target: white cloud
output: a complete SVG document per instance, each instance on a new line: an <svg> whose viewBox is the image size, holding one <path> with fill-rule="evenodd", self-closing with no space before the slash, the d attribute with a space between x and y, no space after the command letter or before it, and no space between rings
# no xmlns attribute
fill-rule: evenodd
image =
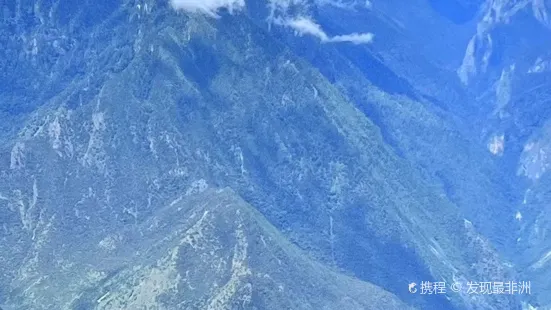
<svg viewBox="0 0 551 310"><path fill-rule="evenodd" d="M371 33L351 33L353 34L340 35L332 37L330 41L333 42L349 42L355 44L367 44L372 42L374 37L375 36Z"/></svg>
<svg viewBox="0 0 551 310"><path fill-rule="evenodd" d="M315 4L322 6L330 6L339 8L344 9L353 9L351 10L363 8L370 9L372 8L372 4L370 0L319 0L315 0Z"/></svg>
<svg viewBox="0 0 551 310"><path fill-rule="evenodd" d="M306 17L299 17L282 22L282 24L291 28L294 29L297 34L302 35L311 35L316 37L324 43L349 42L355 44L364 44L371 43L373 39L374 35L371 33L355 33L335 36L331 37L322 29L320 25L315 22L311 19Z"/></svg>
<svg viewBox="0 0 551 310"><path fill-rule="evenodd" d="M236 10L239 10L245 7L245 0L170 0L172 7L177 10L183 10L188 12L197 13L204 13L216 18L218 10L223 9L227 9L231 13Z"/></svg>
<svg viewBox="0 0 551 310"><path fill-rule="evenodd" d="M373 39L373 33L354 33L334 36L330 37L322 28L319 24L307 16L308 6L309 6L305 0L265 0L271 11L270 16L268 16L267 21L278 25L293 28L298 35L308 35L316 37L323 43L349 42L355 44L365 44L370 43ZM182 10L193 13L203 13L216 18L217 14L220 9L227 9L231 13L237 10L242 10L245 6L245 0L170 0L172 7L177 10ZM315 0L318 5L333 3L335 5L342 6L344 2L331 0ZM305 15L294 17L288 15L292 7L294 12L294 10L303 11Z"/></svg>
<svg viewBox="0 0 551 310"><path fill-rule="evenodd" d="M305 17L300 17L285 21L283 24L294 29L298 35L311 35L316 37L325 42L330 40L327 34L322 30L321 26L316 23L310 19Z"/></svg>

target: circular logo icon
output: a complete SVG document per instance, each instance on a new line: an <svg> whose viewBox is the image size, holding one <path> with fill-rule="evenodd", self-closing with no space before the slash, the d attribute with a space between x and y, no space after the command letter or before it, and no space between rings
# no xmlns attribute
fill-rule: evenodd
<svg viewBox="0 0 551 310"><path fill-rule="evenodd" d="M450 290L453 292L457 293L461 291L462 286L460 282L455 282L450 285Z"/></svg>
<svg viewBox="0 0 551 310"><path fill-rule="evenodd" d="M412 294L417 292L416 283L410 283L408 286L409 292L412 293Z"/></svg>

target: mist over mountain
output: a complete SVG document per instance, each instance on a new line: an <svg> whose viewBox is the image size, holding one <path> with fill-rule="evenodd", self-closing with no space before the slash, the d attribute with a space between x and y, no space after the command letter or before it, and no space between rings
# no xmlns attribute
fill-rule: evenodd
<svg viewBox="0 0 551 310"><path fill-rule="evenodd" d="M551 28L549 0L414 0L407 2L392 0L170 0L43 1L9 0L0 2L0 304L3 309L551 309L550 177L551 157ZM464 291L427 295L410 292L408 285L425 281L455 283L465 286L472 281L531 281L531 294L469 294Z"/></svg>

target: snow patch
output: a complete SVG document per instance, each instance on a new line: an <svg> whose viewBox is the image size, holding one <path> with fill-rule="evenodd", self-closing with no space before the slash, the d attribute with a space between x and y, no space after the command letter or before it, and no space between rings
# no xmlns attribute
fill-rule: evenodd
<svg viewBox="0 0 551 310"><path fill-rule="evenodd" d="M496 103L496 107L495 114L500 113L509 103L511 99L512 87L512 79L515 69L515 65L511 65L508 69L503 69L499 80L497 83L495 91Z"/></svg>
<svg viewBox="0 0 551 310"><path fill-rule="evenodd" d="M103 112L94 112L92 115L92 127L89 136L88 145L86 151L80 160L81 164L86 167L96 167L100 171L104 172L106 164L105 161L106 154L104 148L104 143L102 137L106 129L105 116Z"/></svg>
<svg viewBox="0 0 551 310"><path fill-rule="evenodd" d="M521 155L520 163L518 171L518 175L523 175L531 179L536 180L540 178L549 168L551 164L551 160L548 155L549 151L551 150L551 146L548 145L544 142L539 141L537 142L531 142L525 145L523 153Z"/></svg>
<svg viewBox="0 0 551 310"><path fill-rule="evenodd" d="M538 57L532 66L529 68L528 73L531 74L540 73L545 72L551 70L551 61L547 60L542 59L544 58Z"/></svg>
<svg viewBox="0 0 551 310"><path fill-rule="evenodd" d="M95 131L104 130L105 128L105 117L103 112L94 112L92 116L93 130Z"/></svg>
<svg viewBox="0 0 551 310"><path fill-rule="evenodd" d="M53 150L57 150L61 146L61 142L60 138L61 134L61 126L59 120L60 119L56 116L53 122L49 124L48 129L48 134L51 140Z"/></svg>
<svg viewBox="0 0 551 310"><path fill-rule="evenodd" d="M523 200L522 204L525 205L527 204L528 200L528 195L530 194L531 190L529 189L528 188L525 192L523 199Z"/></svg>
<svg viewBox="0 0 551 310"><path fill-rule="evenodd" d="M13 169L20 169L24 167L24 163L25 155L24 156L25 144L22 142L17 142L14 146L11 151L10 164L10 168Z"/></svg>
<svg viewBox="0 0 551 310"><path fill-rule="evenodd" d="M199 180L193 182L189 188L186 191L185 195L188 196L190 195L204 192L208 187L208 186L207 182L203 179L199 179Z"/></svg>
<svg viewBox="0 0 551 310"><path fill-rule="evenodd" d="M110 235L100 241L98 244L99 247L104 250L110 252L116 249L117 247L117 245L121 240L120 236L116 236Z"/></svg>
<svg viewBox="0 0 551 310"><path fill-rule="evenodd" d="M493 154L499 156L503 154L504 150L504 136L503 134L501 135L496 135L492 137L492 138L488 144L488 150Z"/></svg>

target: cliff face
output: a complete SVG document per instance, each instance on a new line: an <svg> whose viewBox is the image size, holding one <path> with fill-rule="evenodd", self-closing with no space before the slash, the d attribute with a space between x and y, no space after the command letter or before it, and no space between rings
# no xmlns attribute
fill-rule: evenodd
<svg viewBox="0 0 551 310"><path fill-rule="evenodd" d="M461 60L475 25L484 24L489 13L495 26L476 30L475 40L510 24L484 10L520 14L529 8L459 1L464 17L450 16L434 3L415 8L384 3L277 1L228 2L225 10L216 10L206 4L192 7L153 1L107 1L92 3L19 1L2 4L3 18L0 34L0 116L0 303L7 307L41 309L368 309L415 307L425 309L513 309L520 307L520 296L447 295L427 298L407 292L409 282L506 280L519 276L514 268L521 265L517 251L529 251L542 269L548 260L539 256L544 249L545 234L529 238L538 250L529 250L516 238L537 228L524 222L539 215L538 232L545 231L545 213L522 211L523 221L514 218L524 191L517 188L524 174L543 191L546 159L530 150L547 148L545 132L530 138L534 145L514 154L508 144L513 134L497 132L497 127L530 120L517 113L494 125L491 121L534 92L507 91L545 72L518 74L521 65L505 64L472 71ZM440 53L432 49L405 49L408 44L424 45L423 41L458 32L458 39L447 36ZM496 114L487 114L478 89L488 89L495 78ZM406 26L430 16L436 25L425 36ZM529 114L545 118L544 100ZM496 132L488 151L485 132ZM533 25L544 25L541 9Z"/></svg>

